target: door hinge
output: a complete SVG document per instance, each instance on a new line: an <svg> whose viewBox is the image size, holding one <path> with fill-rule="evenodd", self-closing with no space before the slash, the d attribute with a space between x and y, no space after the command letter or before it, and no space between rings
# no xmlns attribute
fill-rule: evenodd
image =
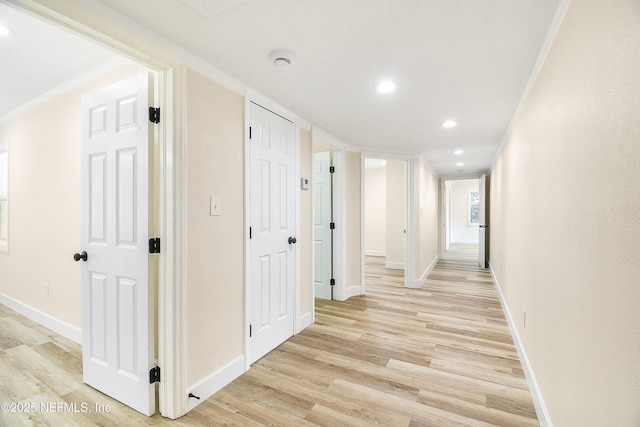
<svg viewBox="0 0 640 427"><path fill-rule="evenodd" d="M252 127L249 127L249 139L253 138L252 137Z"/></svg>
<svg viewBox="0 0 640 427"><path fill-rule="evenodd" d="M250 325L249 328L249 336L252 337L252 325Z"/></svg>
<svg viewBox="0 0 640 427"><path fill-rule="evenodd" d="M252 239L252 227L249 227L249 239Z"/></svg>
<svg viewBox="0 0 640 427"><path fill-rule="evenodd" d="M151 254L160 253L161 251L161 247L160 238L153 238L149 239L149 253Z"/></svg>
<svg viewBox="0 0 640 427"><path fill-rule="evenodd" d="M330 279L330 286L335 286L336 283L334 278Z"/></svg>
<svg viewBox="0 0 640 427"><path fill-rule="evenodd" d="M161 381L160 368L156 366L150 370L149 374L149 378L150 384L153 384Z"/></svg>
<svg viewBox="0 0 640 427"><path fill-rule="evenodd" d="M333 230L335 229L335 222L331 222L330 225L330 229Z"/></svg>
<svg viewBox="0 0 640 427"><path fill-rule="evenodd" d="M335 166L330 166L329 171L331 173L335 173Z"/></svg>
<svg viewBox="0 0 640 427"><path fill-rule="evenodd" d="M152 123L158 124L160 121L160 108L150 107L149 108L149 121Z"/></svg>

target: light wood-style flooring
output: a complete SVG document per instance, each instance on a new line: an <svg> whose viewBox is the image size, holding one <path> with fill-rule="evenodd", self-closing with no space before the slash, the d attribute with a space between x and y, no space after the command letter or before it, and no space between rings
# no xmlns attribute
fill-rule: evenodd
<svg viewBox="0 0 640 427"><path fill-rule="evenodd" d="M449 247L444 254L444 258L448 260L464 261L473 262L478 262L479 256L479 247L478 243L451 243Z"/></svg>
<svg viewBox="0 0 640 427"><path fill-rule="evenodd" d="M354 297L345 302L316 300L316 323L288 341L254 364L249 371L179 420L171 421L157 415L147 418L81 383L81 347L0 305L0 402L62 402L106 406L110 412L72 413L66 412L0 413L0 426L30 426L157 425L192 426L196 425L283 426L319 425L328 426L534 426L538 424L522 369L489 273L468 262L440 260L421 289L405 289L402 285L402 272L384 269L381 259L368 258L366 296Z"/></svg>

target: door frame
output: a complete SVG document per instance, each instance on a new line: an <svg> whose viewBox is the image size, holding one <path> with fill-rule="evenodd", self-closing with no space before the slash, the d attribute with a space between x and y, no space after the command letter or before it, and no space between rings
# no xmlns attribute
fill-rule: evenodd
<svg viewBox="0 0 640 427"><path fill-rule="evenodd" d="M408 155L384 152L363 151L361 155L361 266L361 280L362 294L365 294L366 289L365 276L365 173L365 162L366 158L370 158L390 160L397 160L405 162L405 222L406 226L405 253L404 288L413 288L420 287L416 284L415 275L415 215L414 208L415 204L414 189L415 188L414 165L415 158Z"/></svg>
<svg viewBox="0 0 640 427"><path fill-rule="evenodd" d="M447 215L447 195L446 182L477 179L480 179L481 174L467 174L459 176L445 176L440 178L439 212L440 224L439 237L439 259L446 259L447 241L447 236L449 224L449 219Z"/></svg>
<svg viewBox="0 0 640 427"><path fill-rule="evenodd" d="M186 402L183 297L185 244L184 239L185 211L184 153L185 127L186 64L184 59L127 29L104 18L108 13L98 15L69 2L45 2L41 0L12 0L12 4L22 10L106 47L152 70L156 75L155 97L162 112L162 119L155 132L155 167L157 176L149 176L157 191L155 224L158 235L162 240L162 253L158 255L157 302L158 365L162 368L162 380L159 384L159 411L162 416L175 419L185 414Z"/></svg>
<svg viewBox="0 0 640 427"><path fill-rule="evenodd" d="M248 354L249 344L250 306L250 246L249 237L250 215L250 194L249 190L250 176L249 135L250 119L250 104L254 103L292 122L295 129L294 149L295 153L294 182L294 220L295 236L300 237L300 197L298 184L300 180L300 128L299 119L295 114L278 104L247 88L244 98L244 218L244 342L243 352L245 361L245 372L250 369ZM294 326L293 334L297 334L302 328L299 312L300 308L300 279L301 251L296 249L295 262L293 306Z"/></svg>
<svg viewBox="0 0 640 427"><path fill-rule="evenodd" d="M346 245L346 239L345 226L346 222L345 201L345 168L346 146L333 135L316 126L312 126L312 148L311 153L313 158L314 148L314 143L321 143L331 149L334 154L333 161L335 167L332 199L333 197L333 219L336 224L333 236L333 266L335 283L334 288L334 300L343 301L352 296L361 294L358 289L355 293L353 287L348 287L346 281L345 249ZM315 278L315 250L312 245L312 278ZM315 321L315 290L314 288L312 305ZM312 215L314 215L314 210L312 207ZM312 223L314 223L314 217L312 217ZM312 196L312 205L314 200Z"/></svg>

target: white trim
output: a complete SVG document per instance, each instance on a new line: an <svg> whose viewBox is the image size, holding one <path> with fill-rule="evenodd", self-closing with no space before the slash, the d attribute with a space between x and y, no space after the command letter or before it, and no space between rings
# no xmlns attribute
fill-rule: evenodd
<svg viewBox="0 0 640 427"><path fill-rule="evenodd" d="M415 190L414 161L418 159L412 155L390 152L368 151L361 151L361 248L365 248L365 164L366 158L388 159L404 161L405 166L405 224L406 228L405 249L405 261L400 269L405 269L404 282L406 288L414 288L415 262L415 238L413 234L415 230L415 217L414 208L415 204L414 193ZM365 251L361 250L361 266L362 294L366 293L365 286ZM386 263L385 266L390 265L399 265L402 263Z"/></svg>
<svg viewBox="0 0 640 427"><path fill-rule="evenodd" d="M250 307L250 279L251 275L249 259L250 251L249 231L250 223L250 210L251 204L249 188L250 178L250 141L249 137L250 117L250 107L252 103L270 111L294 124L295 140L295 160L294 205L295 212L294 225L297 234L299 237L300 225L300 213L298 184L300 179L299 174L300 133L297 123L299 119L295 114L275 102L252 90L247 89L244 98L244 199L244 270L245 274L244 283L244 356L245 371L250 369L250 360L247 356L249 347ZM296 256L294 292L294 304L293 308L294 326L292 334L296 334L301 326L299 313L300 307L299 297L300 293L300 252L296 247Z"/></svg>
<svg viewBox="0 0 640 427"><path fill-rule="evenodd" d="M345 300L347 300L352 297L362 295L362 286L358 285L354 285L356 286L352 286L346 287L344 292Z"/></svg>
<svg viewBox="0 0 640 427"><path fill-rule="evenodd" d="M0 239L0 252L5 253L9 253L10 231L10 220L9 216L10 194L10 172L11 168L10 161L11 156L10 153L10 146L11 142L7 140L4 144L1 140L0 143L0 153L6 153L6 163L7 161L6 170L6 197L5 201L7 209L7 217L6 222L7 226L6 235L4 239Z"/></svg>
<svg viewBox="0 0 640 427"><path fill-rule="evenodd" d="M333 191L332 195L333 205L333 219L336 225L333 236L333 264L334 278L336 283L333 289L333 299L340 301L344 301L349 298L349 292L347 292L346 279L346 266L345 262L346 234L344 231L346 222L346 205L345 201L346 187L346 150L347 145L331 134L314 125L312 128L312 157L314 153L314 144L319 143L330 147L333 154L333 165L335 168L333 175ZM313 201L314 199L312 194L312 215L314 215ZM313 251L313 260L315 260L315 252ZM313 305L315 313L315 301Z"/></svg>
<svg viewBox="0 0 640 427"><path fill-rule="evenodd" d="M159 235L164 241L158 263L159 274L158 287L158 356L163 373L159 389L160 411L163 416L175 419L185 414L184 398L186 385L186 349L185 340L186 332L184 287L185 279L186 234L185 229L186 208L185 155L184 151L185 133L186 87L186 66L183 62L164 73L166 87L164 92L168 98L160 102L168 113L164 114L164 128L160 128L164 135L159 146L159 156L160 162L158 174L159 196Z"/></svg>
<svg viewBox="0 0 640 427"><path fill-rule="evenodd" d="M415 222L415 204L416 200L415 193L415 164L416 158L405 160L405 185L406 189L405 202L406 215L405 262L405 287L412 288L415 282L415 263L416 258L415 243L415 230L417 230Z"/></svg>
<svg viewBox="0 0 640 427"><path fill-rule="evenodd" d="M420 277L414 281L414 288L420 288L424 283L427 278L439 260L440 259L439 255L436 255L436 256Z"/></svg>
<svg viewBox="0 0 640 427"><path fill-rule="evenodd" d="M364 153L361 153L361 168L360 191L360 205L361 209L360 228L360 235L361 237L360 246L362 254L361 259L360 292L364 295L366 291L366 271L365 258L366 254L365 247L365 235L366 231L365 216L365 172L366 174L365 165L366 157ZM385 258L386 256L386 250L385 252Z"/></svg>
<svg viewBox="0 0 640 427"><path fill-rule="evenodd" d="M301 235L300 206L300 202L301 198L300 194L299 185L301 176L300 169L301 160L300 157L300 135L301 131L300 120L296 119L294 123L295 153L295 163L294 167L295 173L294 196L295 210L295 232L294 236L299 240ZM293 335L297 334L302 331L300 309L301 305L300 301L301 289L301 261L302 257L300 245L295 245L294 300L294 326Z"/></svg>
<svg viewBox="0 0 640 427"><path fill-rule="evenodd" d="M249 116L250 106L250 100L247 92L245 93L244 100L244 172L243 170L244 184L243 188L244 194L244 207L243 211L244 235L243 255L244 271L244 299L243 303L244 315L244 333L243 348L245 371L248 371L250 367L249 359L247 356L249 348L249 330L251 321L249 309L250 298L249 297L249 290L250 286L249 279L251 275L249 259L250 245L249 227L251 226L249 209L251 201L249 187L250 154L249 150L250 142L249 136L250 120Z"/></svg>
<svg viewBox="0 0 640 427"><path fill-rule="evenodd" d="M447 223L450 218L447 218L446 205L447 202L446 197L446 182L456 181L475 180L480 178L482 174L477 176L473 175L465 176L459 176L443 177L440 179L439 202L439 240L438 238L439 255L440 259L447 259L446 252L449 248L449 246L446 241L447 237ZM470 242L460 241L456 243L479 243L479 241L468 241ZM453 242L447 242L452 244Z"/></svg>
<svg viewBox="0 0 640 427"><path fill-rule="evenodd" d="M333 192L332 196L333 204L333 219L336 225L334 231L333 250L333 263L335 284L333 294L335 300L344 301L348 299L346 279L346 205L345 201L346 189L346 150L343 148L338 149L332 148L333 152L333 164L335 168L333 175Z"/></svg>
<svg viewBox="0 0 640 427"><path fill-rule="evenodd" d="M550 25L527 82L519 101L513 113L509 123L503 135L500 145L496 151L487 175L493 170L514 127L516 122L533 87L537 78L543 67L553 43L562 23L572 0L560 0L558 4Z"/></svg>
<svg viewBox="0 0 640 427"><path fill-rule="evenodd" d="M175 419L185 414L184 402L185 388L185 360L183 304L184 262L185 235L184 230L184 150L185 128L184 118L186 87L186 67L183 58L156 44L159 39L146 34L140 35L133 32L131 28L139 30L141 26L129 20L129 25L122 24L122 15L96 1L91 1L92 11L87 10L87 6L65 1L13 0L13 4L24 11L40 16L49 22L109 48L126 57L157 72L159 76L159 106L165 110L158 131L158 153L159 163L157 183L159 187L158 209L160 214L157 223L159 235L163 240L163 251L158 258L158 355L159 365L163 371L163 379L159 387L159 410L163 416ZM100 14L95 11L95 7L102 8Z"/></svg>
<svg viewBox="0 0 640 427"><path fill-rule="evenodd" d="M385 262L385 267L386 269L405 270L405 263L401 262Z"/></svg>
<svg viewBox="0 0 640 427"><path fill-rule="evenodd" d="M530 363L523 345L518 333L517 328L512 316L498 280L490 262L489 267L494 284L499 296L501 304L515 344L532 397L533 402L539 422L541 427L553 427L552 421L534 373L533 368Z"/></svg>
<svg viewBox="0 0 640 427"><path fill-rule="evenodd" d="M184 406L188 412L203 402L244 373L245 357L242 355L235 358L225 365L186 389ZM199 398L188 397L192 393Z"/></svg>
<svg viewBox="0 0 640 427"><path fill-rule="evenodd" d="M313 314L315 310L314 308L313 310L302 315L299 320L300 330L300 331L303 330L314 323L314 318Z"/></svg>
<svg viewBox="0 0 640 427"><path fill-rule="evenodd" d="M26 304L18 300L3 293L0 293L0 304L1 304L24 316L61 335L68 339L81 345L82 343L82 330L78 327L61 320L42 311Z"/></svg>
<svg viewBox="0 0 640 427"><path fill-rule="evenodd" d="M382 257L386 257L386 251L367 250L364 251L366 257L367 256Z"/></svg>

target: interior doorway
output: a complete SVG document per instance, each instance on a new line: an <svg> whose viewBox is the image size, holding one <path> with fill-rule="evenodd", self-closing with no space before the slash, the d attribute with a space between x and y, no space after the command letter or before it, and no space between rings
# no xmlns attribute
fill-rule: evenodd
<svg viewBox="0 0 640 427"><path fill-rule="evenodd" d="M479 241L480 207L479 179L464 179L460 180L444 180L444 191L444 241L442 259L474 262L478 261Z"/></svg>
<svg viewBox="0 0 640 427"><path fill-rule="evenodd" d="M313 270L314 284L314 296L317 298L342 301L348 299L346 283L344 279L345 275L344 249L345 245L344 180L344 150L333 145L326 144L326 140L332 140L320 130L314 129L313 136L313 252L314 266Z"/></svg>
<svg viewBox="0 0 640 427"><path fill-rule="evenodd" d="M386 283L397 283L400 287L405 287L406 277L405 272L407 265L407 162L403 160L367 157L364 160L364 213L363 217L364 227L365 285L376 283L384 278Z"/></svg>
<svg viewBox="0 0 640 427"><path fill-rule="evenodd" d="M76 70L78 74L51 83L48 78L54 75L53 66L36 67L43 75L42 79L30 76L29 81L50 82L53 88L39 88L34 98L2 118L35 120L37 125L16 126L23 134L15 138L20 144L12 144L11 161L18 165L14 170L31 171L29 181L22 181L25 191L12 191L16 197L25 194L64 208L52 210L45 221L29 221L30 215L17 215L13 218L25 218L29 224L16 222L8 227L22 227L28 233L10 233L21 238L21 242L11 254L8 262L23 266L22 259L28 259L31 269L16 269L21 275L44 272L54 277L21 297L15 305L21 313L74 341L81 343L81 331L76 325L81 323L79 271L71 256L78 247L81 229L80 174L80 143L68 135L80 136L79 106L81 94L142 71L153 73L157 79L154 91L155 107L162 109L162 120L158 123L154 141L154 172L148 176L153 180L154 192L158 197L154 206L155 235L163 238L162 255L153 262L157 273L154 283L156 297L150 303L158 308L151 332L163 337L153 349L158 365L163 367L161 384L152 386L162 415L174 418L184 414L184 392L181 325L182 267L182 218L173 205L183 205L184 197L181 184L183 175L182 149L184 132L182 104L174 102L183 98L186 67L182 59L163 49L150 50L150 45L141 38L130 34L124 34L116 27L92 19L91 31L70 18L78 10L67 6L63 14L56 5L19 4L10 8L50 28L63 27L72 31L63 31L68 37L81 40L96 46L90 47L62 42L59 36L42 38L42 31L18 31L22 34L31 34L30 40L56 40L61 50L76 53L75 57L91 57L93 48L100 46L110 53L106 61ZM29 307L33 298L39 298L38 293L44 294L50 302L37 311ZM33 257L33 253L16 249L34 247L31 240L37 240L37 245L47 257ZM43 62L41 43L36 43L37 63ZM68 66L69 62L57 55L56 62ZM21 280L22 283L34 283L38 280ZM31 51L23 49L23 59ZM127 57L114 57L114 51ZM44 155L29 156L33 151ZM50 246L42 246L42 242L50 242Z"/></svg>

